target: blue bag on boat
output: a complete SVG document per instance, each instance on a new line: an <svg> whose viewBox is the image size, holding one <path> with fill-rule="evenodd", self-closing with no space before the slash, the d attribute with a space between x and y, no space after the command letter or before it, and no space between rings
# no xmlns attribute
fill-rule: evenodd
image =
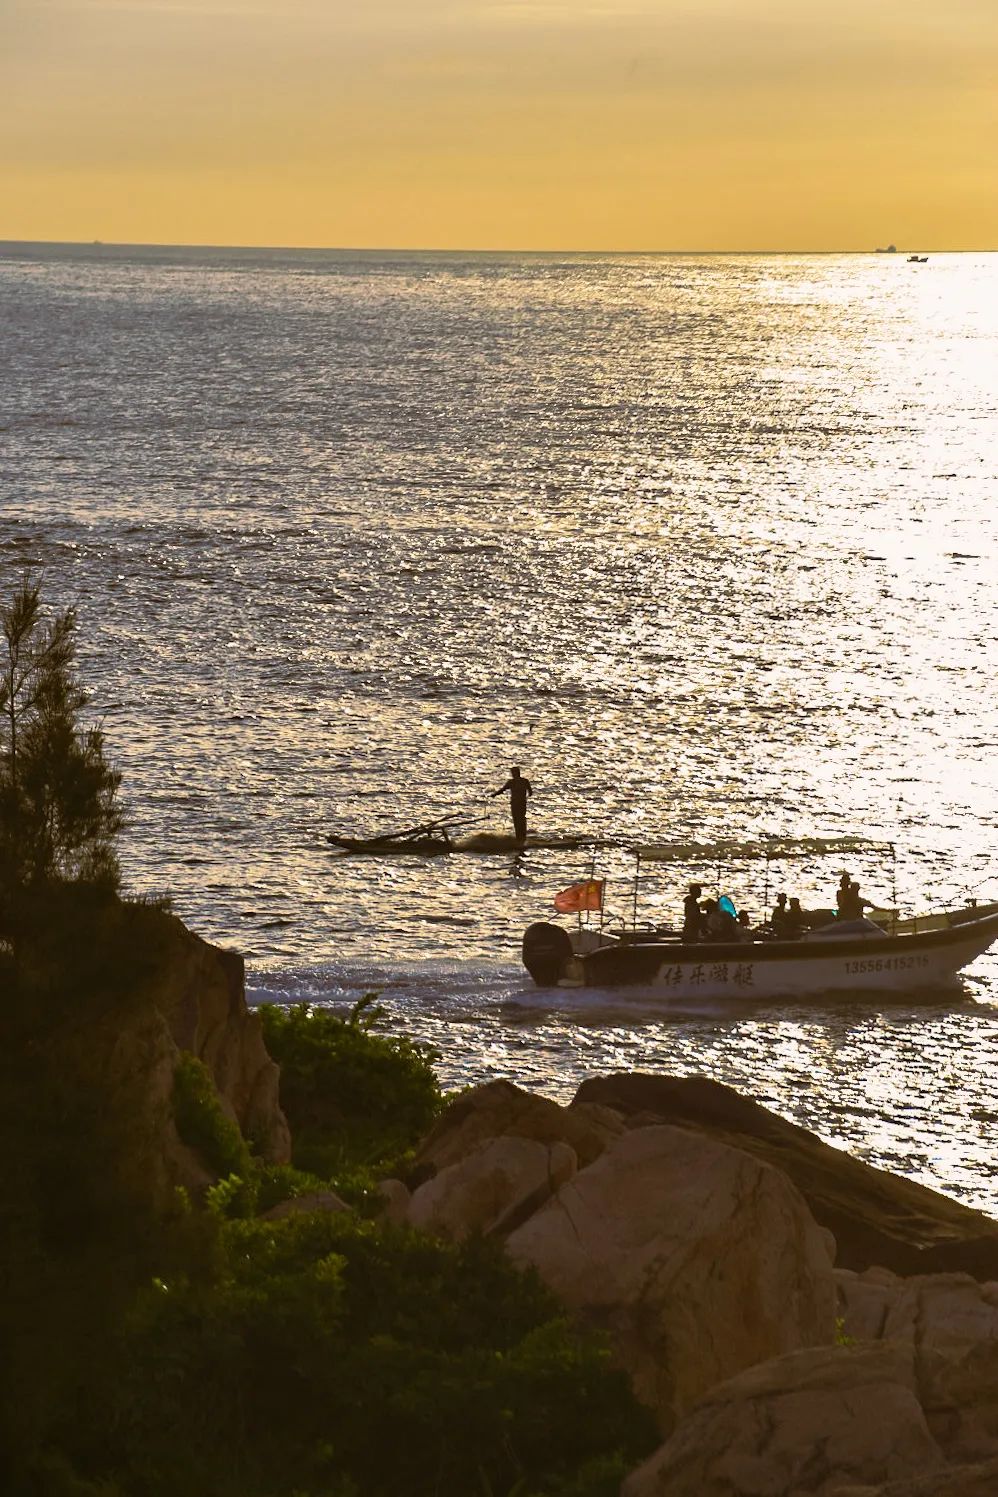
<svg viewBox="0 0 998 1497"><path fill-rule="evenodd" d="M724 895L719 898L718 903L719 909L737 919L737 911L733 902L729 896Z"/></svg>

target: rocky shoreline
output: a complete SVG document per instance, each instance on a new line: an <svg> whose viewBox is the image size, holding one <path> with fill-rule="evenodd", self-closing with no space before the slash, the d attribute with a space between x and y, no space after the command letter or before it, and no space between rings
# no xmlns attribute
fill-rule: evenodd
<svg viewBox="0 0 998 1497"><path fill-rule="evenodd" d="M514 1264L533 1269L577 1323L604 1333L638 1400L653 1412L663 1443L624 1483L622 1497L992 1497L998 1489L998 1222L925 1188L871 1167L708 1078L619 1073L587 1080L567 1107L500 1080L457 1096L420 1145L404 1177L380 1183L380 1219L456 1244L478 1235L498 1241ZM170 1080L181 1052L193 1053L207 1068L225 1111L266 1160L287 1160L291 1136L279 1103L278 1070L265 1049L258 1016L246 1007L241 958L208 945L166 916L167 950L132 1031L108 1039L109 1076L142 1077L148 1125L159 1124L164 1185L198 1192L211 1182L201 1159L180 1141L171 1112ZM269 1216L350 1211L332 1190L285 1200Z"/></svg>
<svg viewBox="0 0 998 1497"><path fill-rule="evenodd" d="M863 1164L729 1089L701 1077L618 1075L587 1081L567 1108L498 1081L454 1101L419 1151L410 1180L385 1186L386 1208L394 1218L453 1241L477 1232L500 1237L516 1263L532 1266L572 1313L606 1333L640 1400L654 1410L665 1443L625 1484L624 1497L910 1497L929 1492L975 1497L998 1491L998 1223L935 1193Z"/></svg>

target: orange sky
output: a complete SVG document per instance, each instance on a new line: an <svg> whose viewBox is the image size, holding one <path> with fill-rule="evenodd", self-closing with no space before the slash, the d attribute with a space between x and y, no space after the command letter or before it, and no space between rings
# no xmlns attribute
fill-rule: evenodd
<svg viewBox="0 0 998 1497"><path fill-rule="evenodd" d="M0 0L0 238L325 246L607 249L864 249L890 241L926 249L998 248L998 0L132 0Z"/></svg>

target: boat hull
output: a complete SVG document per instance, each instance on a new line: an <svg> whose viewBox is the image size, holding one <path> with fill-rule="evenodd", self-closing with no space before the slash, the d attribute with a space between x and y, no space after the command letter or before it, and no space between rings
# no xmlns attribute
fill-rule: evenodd
<svg viewBox="0 0 998 1497"><path fill-rule="evenodd" d="M960 972L998 940L998 912L972 918L958 911L951 925L922 932L858 936L812 936L801 940L689 944L664 940L609 939L588 949L576 933L573 953L558 967L557 986L605 989L640 986L676 1003L740 999L801 999L820 994L891 994L946 989L956 982Z"/></svg>
<svg viewBox="0 0 998 1497"><path fill-rule="evenodd" d="M430 837L399 839L384 838L360 839L341 836L329 835L327 841L333 846L345 852L374 856L410 856L433 857L447 855L454 849L448 840Z"/></svg>

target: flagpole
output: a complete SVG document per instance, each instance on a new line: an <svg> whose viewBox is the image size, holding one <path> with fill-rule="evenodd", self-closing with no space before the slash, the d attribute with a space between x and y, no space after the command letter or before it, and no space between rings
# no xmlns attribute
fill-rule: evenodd
<svg viewBox="0 0 998 1497"><path fill-rule="evenodd" d="M602 933L604 922L605 892L605 884L604 882L601 892L599 914L600 912L599 932ZM594 843L592 848L591 861L590 881L595 883L596 877L596 848Z"/></svg>

